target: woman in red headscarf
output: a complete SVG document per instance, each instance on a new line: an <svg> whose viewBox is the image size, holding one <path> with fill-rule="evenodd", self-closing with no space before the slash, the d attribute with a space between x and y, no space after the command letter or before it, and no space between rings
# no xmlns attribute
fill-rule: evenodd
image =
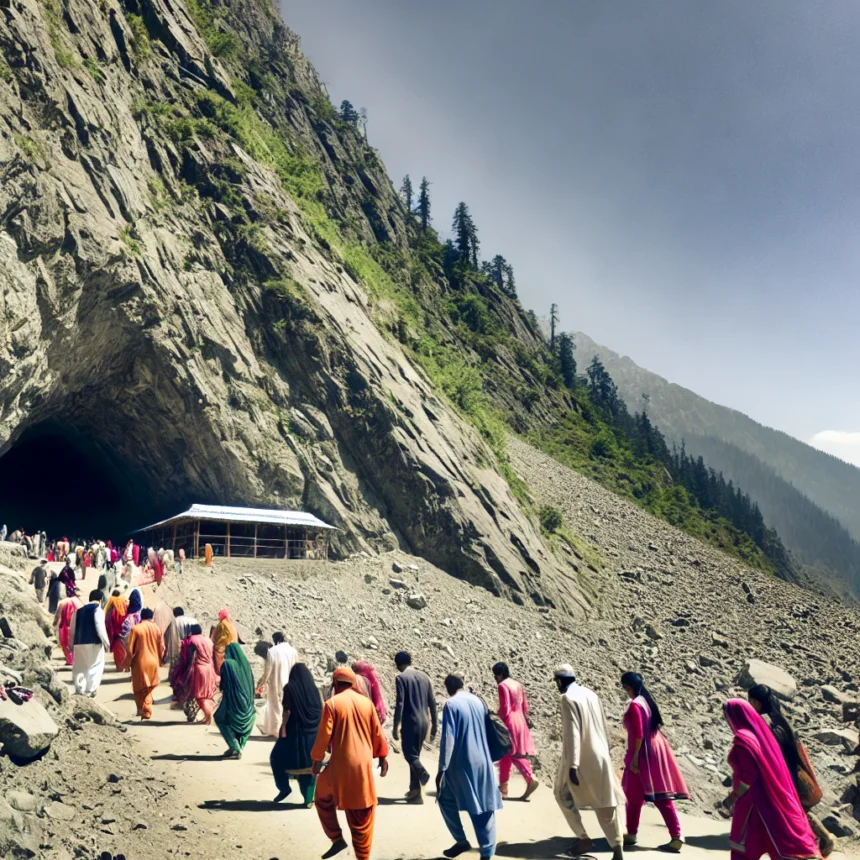
<svg viewBox="0 0 860 860"><path fill-rule="evenodd" d="M730 840L732 860L758 860L766 853L774 860L807 860L820 856L797 792L779 747L769 728L762 718L748 702L732 698L724 704L724 714L734 734L734 739L728 758L733 774L733 788L725 803L733 810Z"/></svg>

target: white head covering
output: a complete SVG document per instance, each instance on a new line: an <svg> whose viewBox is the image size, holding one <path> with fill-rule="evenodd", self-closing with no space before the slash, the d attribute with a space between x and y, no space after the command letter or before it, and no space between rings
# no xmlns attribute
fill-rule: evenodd
<svg viewBox="0 0 860 860"><path fill-rule="evenodd" d="M560 665L555 669L554 674L555 677L568 678L575 678L575 673L571 664L566 663Z"/></svg>

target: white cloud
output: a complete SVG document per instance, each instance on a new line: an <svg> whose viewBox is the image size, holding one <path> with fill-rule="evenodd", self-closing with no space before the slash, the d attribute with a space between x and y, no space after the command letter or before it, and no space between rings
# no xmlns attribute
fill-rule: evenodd
<svg viewBox="0 0 860 860"><path fill-rule="evenodd" d="M808 442L811 446L860 467L860 432L850 432L831 430L817 432Z"/></svg>

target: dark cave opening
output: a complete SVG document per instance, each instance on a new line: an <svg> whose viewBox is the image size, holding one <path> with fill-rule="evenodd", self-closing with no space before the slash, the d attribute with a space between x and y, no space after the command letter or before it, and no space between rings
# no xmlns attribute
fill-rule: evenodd
<svg viewBox="0 0 860 860"><path fill-rule="evenodd" d="M50 539L62 537L89 539L95 537L117 541L130 532L176 512L173 508L182 502L177 501L167 510L155 500L147 473L138 463L130 462L94 436L91 428L78 428L57 420L49 420L25 429L0 458L0 524L5 523L10 532L21 527L27 534L43 529Z"/></svg>

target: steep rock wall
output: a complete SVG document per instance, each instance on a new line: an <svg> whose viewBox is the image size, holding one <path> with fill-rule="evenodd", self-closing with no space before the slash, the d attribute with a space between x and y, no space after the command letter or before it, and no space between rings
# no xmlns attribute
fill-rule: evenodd
<svg viewBox="0 0 860 860"><path fill-rule="evenodd" d="M268 6L245 1L230 7L242 49L259 60L249 75L281 75L290 85L284 103L272 107L293 132L295 162L284 163L259 134L266 121L242 108L252 131L245 148L212 129L246 84L226 71L182 3L153 0L125 7L114 0L13 0L0 14L0 451L8 450L26 429L51 420L90 436L164 506L195 500L305 507L339 527L335 552L403 546L459 576L512 598L580 608L583 604L574 574L548 552L533 521L523 515L481 437L442 400L379 321L385 310L349 272L321 230L287 190L283 171L302 170L311 156L321 167L327 199L359 238L403 245L407 235L403 212L375 153L359 156L306 107L323 92L293 37ZM188 121L181 111L191 98L211 109L214 123Z"/></svg>

